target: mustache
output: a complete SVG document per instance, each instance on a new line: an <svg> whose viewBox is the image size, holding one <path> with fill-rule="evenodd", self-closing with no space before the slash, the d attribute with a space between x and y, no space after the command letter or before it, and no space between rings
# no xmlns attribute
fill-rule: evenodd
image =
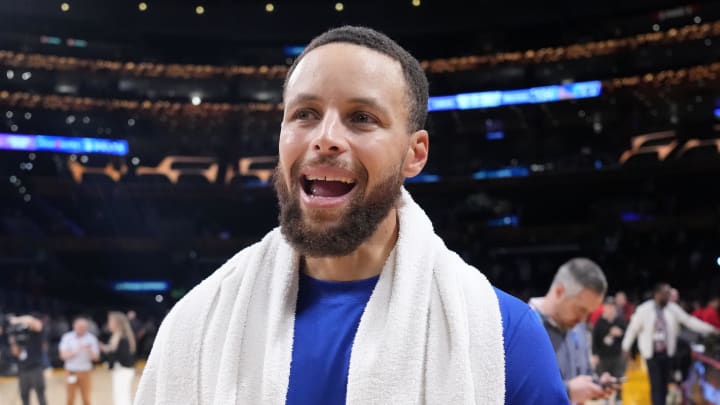
<svg viewBox="0 0 720 405"><path fill-rule="evenodd" d="M296 179L300 177L301 168L308 166L318 166L320 165L333 167L349 171L355 174L359 181L366 182L368 178L368 173L364 166L360 164L352 164L352 163L333 156L322 155L306 160L299 160L294 163L291 168L290 173L291 178ZM280 164L278 164L275 171L281 170Z"/></svg>

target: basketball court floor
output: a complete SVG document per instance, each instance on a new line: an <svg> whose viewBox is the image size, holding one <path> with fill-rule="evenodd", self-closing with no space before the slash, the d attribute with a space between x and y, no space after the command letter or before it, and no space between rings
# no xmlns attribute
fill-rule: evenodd
<svg viewBox="0 0 720 405"><path fill-rule="evenodd" d="M625 385L623 405L650 405L649 386L646 369L641 362L636 361L629 366L627 374L628 380ZM99 365L93 372L92 389L92 405L112 405L111 377L110 370ZM55 370L48 374L47 383L47 393L48 405L66 405L66 397L64 379L66 374L61 370ZM10 377L0 377L0 405L22 405L18 390L17 379ZM133 387L137 385L142 368L142 364L138 364ZM38 404L33 394L31 404ZM595 405L601 405L605 403L600 401L591 403ZM79 394L75 404L81 404Z"/></svg>

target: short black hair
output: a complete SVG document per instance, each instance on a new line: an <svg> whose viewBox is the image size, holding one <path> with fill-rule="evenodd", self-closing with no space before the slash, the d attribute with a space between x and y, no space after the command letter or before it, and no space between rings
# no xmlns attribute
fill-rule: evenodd
<svg viewBox="0 0 720 405"><path fill-rule="evenodd" d="M370 28L354 26L343 26L329 30L314 38L297 58L288 70L283 87L284 90L288 81L296 67L303 57L313 50L321 46L333 43L350 43L371 49L386 55L399 62L401 66L407 87L408 128L411 133L424 128L427 117L429 87L427 78L419 62L407 51L386 35Z"/></svg>
<svg viewBox="0 0 720 405"><path fill-rule="evenodd" d="M670 287L670 285L666 282L659 282L655 284L653 291L653 293L658 293L662 291L665 287Z"/></svg>

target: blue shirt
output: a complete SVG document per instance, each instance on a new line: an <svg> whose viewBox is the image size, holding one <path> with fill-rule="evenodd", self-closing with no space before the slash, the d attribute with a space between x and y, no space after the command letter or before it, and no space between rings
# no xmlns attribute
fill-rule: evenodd
<svg viewBox="0 0 720 405"><path fill-rule="evenodd" d="M294 343L286 405L340 405L345 403L350 358L353 342L362 314L379 277L349 282L331 282L314 279L301 273L300 278L294 332ZM525 303L496 288L503 322L506 380L506 395L505 404L569 404L559 372L556 360L546 332L531 309Z"/></svg>

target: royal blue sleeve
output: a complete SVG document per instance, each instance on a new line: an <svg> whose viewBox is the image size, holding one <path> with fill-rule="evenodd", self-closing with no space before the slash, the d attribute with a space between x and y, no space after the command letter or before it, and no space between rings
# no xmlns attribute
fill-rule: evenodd
<svg viewBox="0 0 720 405"><path fill-rule="evenodd" d="M505 355L506 393L505 405L554 404L570 404L561 378L554 352L547 333L534 312L528 305L516 298L496 288L503 322L503 331Z"/></svg>

